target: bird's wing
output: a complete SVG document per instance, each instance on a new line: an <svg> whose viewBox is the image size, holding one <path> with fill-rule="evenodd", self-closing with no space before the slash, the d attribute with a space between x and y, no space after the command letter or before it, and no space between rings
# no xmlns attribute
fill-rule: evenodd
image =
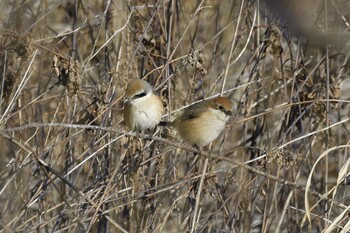
<svg viewBox="0 0 350 233"><path fill-rule="evenodd" d="M206 108L202 106L206 103L202 102L191 106L184 111L180 118L181 118L181 121L188 120L188 119L192 119L200 117L202 113L206 111Z"/></svg>

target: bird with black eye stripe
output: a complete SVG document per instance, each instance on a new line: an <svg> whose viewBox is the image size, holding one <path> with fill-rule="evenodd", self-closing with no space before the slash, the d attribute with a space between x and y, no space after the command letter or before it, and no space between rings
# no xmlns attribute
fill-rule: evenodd
<svg viewBox="0 0 350 233"><path fill-rule="evenodd" d="M196 146L199 147L205 146L215 140L224 129L229 118L232 114L233 108L233 101L226 97L217 97L217 98L200 102L189 107L190 108L185 109L183 113L172 122L160 122L160 125L167 126L171 126L175 128L183 140Z"/></svg>
<svg viewBox="0 0 350 233"><path fill-rule="evenodd" d="M164 112L164 108L162 103L160 97L154 94L151 85L147 82L143 80L139 79L131 79L127 86L125 95L126 99L123 112L124 117L124 121L126 125L129 129L139 131L147 129L151 129L158 125Z"/></svg>

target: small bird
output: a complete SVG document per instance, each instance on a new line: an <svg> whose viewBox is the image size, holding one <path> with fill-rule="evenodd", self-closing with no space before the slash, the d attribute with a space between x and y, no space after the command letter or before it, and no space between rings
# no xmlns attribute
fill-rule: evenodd
<svg viewBox="0 0 350 233"><path fill-rule="evenodd" d="M131 79L128 84L126 90L126 99L123 113L126 126L130 129L139 131L147 129L151 129L158 125L164 112L164 108L162 103L160 97L153 93L151 85L147 82L143 80L139 79Z"/></svg>
<svg viewBox="0 0 350 233"><path fill-rule="evenodd" d="M226 97L217 97L217 98L209 100L204 101L193 105L186 109L185 110L182 115L181 115L172 122L160 122L160 125L167 126L173 126L177 131L183 140L194 145L198 147L206 146L207 145L216 139L223 130L233 110L233 104L232 100Z"/></svg>

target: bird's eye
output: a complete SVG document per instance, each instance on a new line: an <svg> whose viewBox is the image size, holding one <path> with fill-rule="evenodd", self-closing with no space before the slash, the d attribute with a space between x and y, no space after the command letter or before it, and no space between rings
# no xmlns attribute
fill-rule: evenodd
<svg viewBox="0 0 350 233"><path fill-rule="evenodd" d="M137 98L140 98L146 96L146 93L144 92L141 93L134 96L135 100Z"/></svg>
<svg viewBox="0 0 350 233"><path fill-rule="evenodd" d="M224 112L225 112L225 108L223 106L219 106L218 109Z"/></svg>

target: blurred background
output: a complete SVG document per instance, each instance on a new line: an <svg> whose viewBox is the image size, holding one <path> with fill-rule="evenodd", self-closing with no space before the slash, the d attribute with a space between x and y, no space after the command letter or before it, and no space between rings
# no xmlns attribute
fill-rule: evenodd
<svg viewBox="0 0 350 233"><path fill-rule="evenodd" d="M257 0L253 1L211 0L97 1L85 0L0 1L0 149L0 232L346 232L350 231L348 208L349 202L349 116L349 40L350 2L343 0ZM231 97L235 104L234 114L221 136L208 147L201 149L212 156L208 159L192 150L191 145L183 144L174 130L161 127L136 134L128 131L123 125L122 112L125 88L130 78L141 78L147 80L161 97L166 110L165 120L172 120L185 108L198 101L221 95Z"/></svg>

